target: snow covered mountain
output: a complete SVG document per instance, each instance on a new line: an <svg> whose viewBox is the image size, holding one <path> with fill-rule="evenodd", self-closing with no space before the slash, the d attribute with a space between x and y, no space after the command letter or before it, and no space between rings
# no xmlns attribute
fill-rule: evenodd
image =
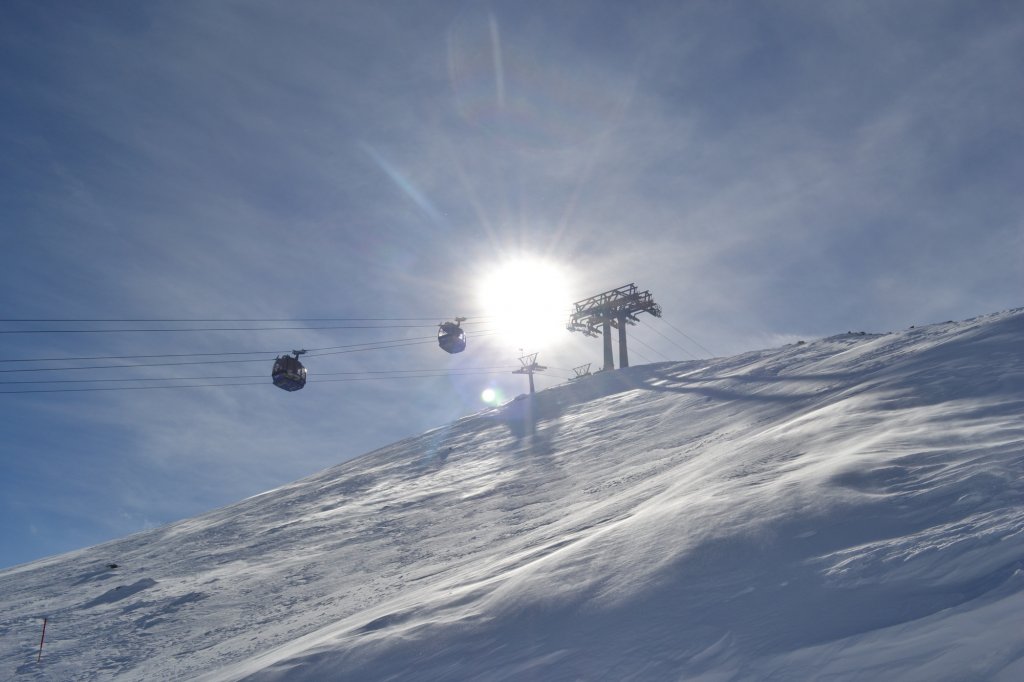
<svg viewBox="0 0 1024 682"><path fill-rule="evenodd" d="M108 544L0 571L0 678L20 680L806 680L1022 680L1024 664L1024 308L974 319L879 335L857 333L710 361L656 364L603 373L477 414L224 509ZM43 616L49 619L41 664L36 662Z"/></svg>

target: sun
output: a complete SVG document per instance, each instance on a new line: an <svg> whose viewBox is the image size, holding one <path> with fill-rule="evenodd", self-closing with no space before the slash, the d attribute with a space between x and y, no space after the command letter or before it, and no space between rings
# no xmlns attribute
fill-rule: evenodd
<svg viewBox="0 0 1024 682"><path fill-rule="evenodd" d="M479 289L479 301L485 316L489 319L488 327L495 330L504 342L523 348L525 352L542 351L563 340L568 334L566 328L571 302L565 269L548 260L534 257L521 257L497 265L482 277Z"/></svg>

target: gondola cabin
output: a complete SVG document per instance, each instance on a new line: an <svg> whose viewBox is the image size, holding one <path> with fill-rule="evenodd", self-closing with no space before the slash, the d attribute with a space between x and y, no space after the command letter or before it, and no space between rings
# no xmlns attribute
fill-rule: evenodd
<svg viewBox="0 0 1024 682"><path fill-rule="evenodd" d="M438 335L438 341L440 348L451 354L462 352L466 347L466 339L465 332L460 325L467 318L456 317L454 322L444 322L439 326Z"/></svg>
<svg viewBox="0 0 1024 682"><path fill-rule="evenodd" d="M279 356L275 361L272 372L273 385L290 392L299 390L305 386L307 377L307 370L298 359L299 355L306 352L302 351L293 351L293 356L285 355Z"/></svg>

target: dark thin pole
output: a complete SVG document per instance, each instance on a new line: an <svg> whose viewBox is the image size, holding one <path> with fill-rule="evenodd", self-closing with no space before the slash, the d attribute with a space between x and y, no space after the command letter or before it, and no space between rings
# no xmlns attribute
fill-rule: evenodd
<svg viewBox="0 0 1024 682"><path fill-rule="evenodd" d="M45 636L47 622L48 618L44 617L42 632L37 659L37 663L41 662L41 657Z"/></svg>

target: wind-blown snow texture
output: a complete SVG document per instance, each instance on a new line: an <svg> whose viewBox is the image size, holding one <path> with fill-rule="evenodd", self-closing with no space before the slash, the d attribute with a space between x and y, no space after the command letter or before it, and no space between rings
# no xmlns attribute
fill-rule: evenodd
<svg viewBox="0 0 1024 682"><path fill-rule="evenodd" d="M849 334L726 359L644 366L604 373L478 414L216 512L104 545L0 572L0 677L30 680L456 680L807 679L1024 680L1024 309L883 335ZM35 662L43 615L50 617L42 663Z"/></svg>

